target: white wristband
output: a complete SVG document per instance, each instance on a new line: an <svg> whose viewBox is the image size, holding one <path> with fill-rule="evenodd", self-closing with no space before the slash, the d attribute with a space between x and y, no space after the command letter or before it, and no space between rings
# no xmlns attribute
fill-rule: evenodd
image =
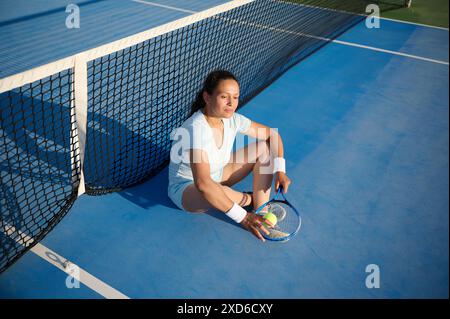
<svg viewBox="0 0 450 319"><path fill-rule="evenodd" d="M239 206L238 204L234 203L232 207L226 214L229 217L236 222L239 223L244 219L247 213L246 210Z"/></svg>
<svg viewBox="0 0 450 319"><path fill-rule="evenodd" d="M286 173L285 164L285 159L281 157L277 157L275 158L274 159L274 168L273 173L280 172Z"/></svg>

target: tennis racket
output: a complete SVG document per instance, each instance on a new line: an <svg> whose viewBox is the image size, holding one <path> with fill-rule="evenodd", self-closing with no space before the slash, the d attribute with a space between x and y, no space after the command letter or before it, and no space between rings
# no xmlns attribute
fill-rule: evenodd
<svg viewBox="0 0 450 319"><path fill-rule="evenodd" d="M269 212L274 214L277 218L277 223L273 228L265 227L269 230L269 235L261 232L264 238L271 241L276 241L285 242L292 238L299 232L301 225L301 218L298 211L286 198L281 186L280 187L274 197L264 204L259 207L254 213L263 216Z"/></svg>

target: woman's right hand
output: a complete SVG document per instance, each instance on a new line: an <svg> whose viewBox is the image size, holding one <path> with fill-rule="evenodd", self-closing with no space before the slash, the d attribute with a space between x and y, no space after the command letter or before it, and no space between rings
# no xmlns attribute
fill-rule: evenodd
<svg viewBox="0 0 450 319"><path fill-rule="evenodd" d="M250 232L259 239L264 242L265 240L260 231L264 232L267 235L269 235L269 232L263 223L273 227L273 226L269 221L265 219L261 216L253 213L248 212L246 216L241 222L242 226Z"/></svg>

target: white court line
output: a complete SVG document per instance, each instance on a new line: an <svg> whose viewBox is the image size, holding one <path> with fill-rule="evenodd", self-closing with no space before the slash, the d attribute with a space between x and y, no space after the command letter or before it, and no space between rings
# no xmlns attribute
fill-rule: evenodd
<svg viewBox="0 0 450 319"><path fill-rule="evenodd" d="M148 5L159 7L160 7L177 11L188 13L197 13L197 11L195 11L184 9L166 5L163 5L161 4L148 1L138 0L133 0L131 1L143 4Z"/></svg>
<svg viewBox="0 0 450 319"><path fill-rule="evenodd" d="M70 276L72 275L72 270L75 269L78 271L79 277L77 280L104 297L108 299L130 299L127 296L103 282L86 271L50 249L39 243L29 250ZM12 226L6 226L6 235L16 241L17 243L26 247L33 243L34 239Z"/></svg>
<svg viewBox="0 0 450 319"><path fill-rule="evenodd" d="M315 38L321 40L338 44L356 47L378 52L381 52L404 57L435 63L449 66L449 62L428 58L410 54L389 50L379 48L370 46L363 45L355 43L319 37L311 36L308 37ZM156 3L148 1L138 0L132 0L132 1L154 6L163 7L168 9L191 13L196 13L196 12L175 7L171 6L163 5ZM386 18L381 18L381 19L394 21L399 22L430 27L434 26L421 25L416 23L397 20ZM288 31L280 29L265 27L261 25L257 26L261 28L272 29L282 32L293 33ZM436 28L445 30L449 30L444 28L438 27L433 27ZM303 36L308 36L308 35L297 33L298 35ZM326 10L339 11L332 9L328 9ZM302 5L300 4L292 4L295 5ZM361 14L359 15L366 16Z"/></svg>
<svg viewBox="0 0 450 319"><path fill-rule="evenodd" d="M433 28L438 29L449 31L449 29L444 27L441 27L413 22L402 20L391 18L384 17L380 16L379 18L382 20L386 20L400 23L405 24L417 25L418 26ZM297 3L287 3L289 4L298 6L302 6L314 8L318 8L322 10L332 11L344 13L348 13L347 11L323 7L321 7L309 5ZM367 17L369 15L360 13L355 15Z"/></svg>
<svg viewBox="0 0 450 319"><path fill-rule="evenodd" d="M286 30L278 28L270 27L256 23L250 23L234 19L225 19L233 22L238 23L250 26L273 31L283 33L320 40L321 41L330 42L343 45L361 48L374 51L405 57L423 61L446 65L448 66L449 62L419 56L400 52L383 49L375 47L368 46L355 43L343 41L335 39L326 38L303 33Z"/></svg>
<svg viewBox="0 0 450 319"><path fill-rule="evenodd" d="M442 27L430 25L418 23L416 22L405 21L391 18L381 17L380 18L380 19L385 20L401 23L406 24L416 25L419 26L431 28L443 30L445 31L449 31L449 28Z"/></svg>
<svg viewBox="0 0 450 319"><path fill-rule="evenodd" d="M449 62L419 56L415 55L408 54L395 51L387 50L379 48L363 45L358 44L344 41L327 39L331 42L344 45L350 46L357 47L374 51L392 54L393 55L401 56L414 59L445 65L449 66Z"/></svg>

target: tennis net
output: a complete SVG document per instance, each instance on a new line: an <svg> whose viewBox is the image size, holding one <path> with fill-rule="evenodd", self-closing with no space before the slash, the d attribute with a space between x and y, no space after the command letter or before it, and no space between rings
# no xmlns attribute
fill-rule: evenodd
<svg viewBox="0 0 450 319"><path fill-rule="evenodd" d="M365 18L363 14L368 3L377 2L360 0L346 1L279 1L261 0L257 1L233 1L112 43L0 80L0 206L0 273L40 240L65 216L79 195L84 193L95 195L118 190L137 184L155 175L168 164L171 142L169 133L190 116L190 107L206 75L214 69L227 69L234 73L240 81L242 106L287 70Z"/></svg>

